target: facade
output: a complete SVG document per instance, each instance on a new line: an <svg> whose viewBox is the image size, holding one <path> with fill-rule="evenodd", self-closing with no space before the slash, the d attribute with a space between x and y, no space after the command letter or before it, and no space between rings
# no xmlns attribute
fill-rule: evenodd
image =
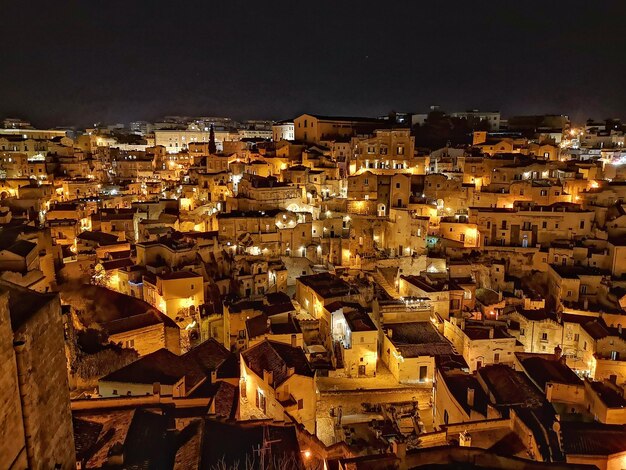
<svg viewBox="0 0 626 470"><path fill-rule="evenodd" d="M372 118L352 117L337 117L306 114L294 118L294 128L295 140L318 144L325 141L330 141L340 138L351 137L360 133L371 132L378 127L384 127L385 123L383 121Z"/></svg>
<svg viewBox="0 0 626 470"><path fill-rule="evenodd" d="M272 125L272 139L276 142L283 140L291 141L295 140L295 127L293 121L282 121L276 123Z"/></svg>
<svg viewBox="0 0 626 470"><path fill-rule="evenodd" d="M309 365L305 355L301 348L266 340L241 353L240 395L239 399L240 415L245 419L258 419L269 418L283 422L286 418L285 414L289 413L311 433L315 432L315 415L316 399L314 379L314 374Z"/></svg>
<svg viewBox="0 0 626 470"><path fill-rule="evenodd" d="M495 364L514 364L514 353L522 350L523 346L512 336L507 333L505 326L484 322L476 322L454 318L445 322L444 335L454 346L456 350L463 356L471 372L475 371L486 365Z"/></svg>
<svg viewBox="0 0 626 470"><path fill-rule="evenodd" d="M196 312L204 302L204 289L202 276L189 271L179 271L171 273L153 276L144 275L143 282L144 299L160 311L171 318L175 318L180 315L190 312Z"/></svg>
<svg viewBox="0 0 626 470"><path fill-rule="evenodd" d="M387 326L383 341L383 360L393 375L399 383L416 384L431 386L435 379L436 365L438 358L444 359L457 354L450 342L439 333L430 321L423 322L395 323Z"/></svg>

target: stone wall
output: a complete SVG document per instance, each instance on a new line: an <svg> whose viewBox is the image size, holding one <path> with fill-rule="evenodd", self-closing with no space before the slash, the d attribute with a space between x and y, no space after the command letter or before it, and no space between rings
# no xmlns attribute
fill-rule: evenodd
<svg viewBox="0 0 626 470"><path fill-rule="evenodd" d="M3 468L13 466L17 468L25 468L27 465L25 447L25 440L20 402L16 363L13 346L13 335L8 305L8 292L0 295L0 464Z"/></svg>
<svg viewBox="0 0 626 470"><path fill-rule="evenodd" d="M27 445L32 455L33 468L50 469L59 463L62 468L73 468L75 464L74 442L70 407L66 357L64 351L64 337L61 310L59 298L49 296L49 300L35 312L30 312L30 317L20 325L14 333L15 341L22 345L16 348L18 369L22 382L20 392L22 396L23 412L29 424L30 433L27 429ZM11 295L21 296L35 295L25 291L19 292L12 291Z"/></svg>
<svg viewBox="0 0 626 470"><path fill-rule="evenodd" d="M112 335L108 338L114 343L118 343L123 347L131 347L126 344L130 340L134 341L133 348L138 352L140 356L144 356L163 348L167 348L172 352L176 354L180 354L180 334L178 329L164 327L163 322L146 327Z"/></svg>

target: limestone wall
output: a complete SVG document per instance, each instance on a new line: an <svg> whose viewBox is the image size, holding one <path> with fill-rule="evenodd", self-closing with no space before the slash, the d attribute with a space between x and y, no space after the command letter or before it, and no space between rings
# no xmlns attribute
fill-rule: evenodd
<svg viewBox="0 0 626 470"><path fill-rule="evenodd" d="M23 468L27 467L25 448L25 441L18 385L17 370L13 346L13 335L7 302L9 295L5 293L0 298L0 466L9 465L14 461L17 468Z"/></svg>
<svg viewBox="0 0 626 470"><path fill-rule="evenodd" d="M15 339L24 345L18 349L17 360L19 373L23 375L24 385L21 391L23 398L23 413L27 418L31 428L30 439L26 441L31 443L33 465L35 469L53 469L57 463L63 468L74 468L75 464L74 442L70 406L66 358L64 350L64 339L61 310L59 298L55 297L29 318L14 334ZM31 295L17 292L10 295Z"/></svg>

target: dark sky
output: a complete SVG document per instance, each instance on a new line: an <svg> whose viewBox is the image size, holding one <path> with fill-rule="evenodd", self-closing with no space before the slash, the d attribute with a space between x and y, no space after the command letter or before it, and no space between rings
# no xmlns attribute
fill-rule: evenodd
<svg viewBox="0 0 626 470"><path fill-rule="evenodd" d="M430 104L439 104L448 111L474 108L502 110L503 115L537 113L566 113L575 118L622 116L626 105L626 3L622 0L531 0L463 1L387 0L191 1L181 0L0 0L0 114L27 118L41 126L81 124L151 119L167 114L226 115L236 118L287 118L304 111L329 114L379 115L390 110L424 112Z"/></svg>

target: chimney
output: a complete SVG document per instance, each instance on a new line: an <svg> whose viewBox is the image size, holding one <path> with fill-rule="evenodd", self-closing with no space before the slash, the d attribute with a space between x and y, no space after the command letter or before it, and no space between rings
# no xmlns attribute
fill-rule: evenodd
<svg viewBox="0 0 626 470"><path fill-rule="evenodd" d="M392 451L402 462L405 460L406 456L406 449L407 445L406 442L403 442L399 441L396 437L396 439L391 440Z"/></svg>
<svg viewBox="0 0 626 470"><path fill-rule="evenodd" d="M471 437L470 433L466 430L459 434L459 445L462 447L471 447Z"/></svg>
<svg viewBox="0 0 626 470"><path fill-rule="evenodd" d="M263 370L263 378L264 382L271 386L273 383L273 371Z"/></svg>
<svg viewBox="0 0 626 470"><path fill-rule="evenodd" d="M494 332L495 328L491 327L489 329L489 339L493 339L494 337Z"/></svg>
<svg viewBox="0 0 626 470"><path fill-rule="evenodd" d="M467 405L471 407L475 406L474 405L474 400L475 392L474 388L468 388L467 391Z"/></svg>

